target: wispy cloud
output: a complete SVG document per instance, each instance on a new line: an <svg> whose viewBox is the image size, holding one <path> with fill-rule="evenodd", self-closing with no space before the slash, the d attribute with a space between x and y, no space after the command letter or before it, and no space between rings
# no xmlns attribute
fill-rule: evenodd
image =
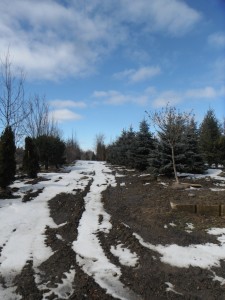
<svg viewBox="0 0 225 300"><path fill-rule="evenodd" d="M161 71L160 67L156 66L147 66L134 70L136 69L131 69L125 70L121 72L114 74L113 77L117 79L126 79L130 82L136 83L142 81L144 81L160 74L161 72Z"/></svg>
<svg viewBox="0 0 225 300"><path fill-rule="evenodd" d="M225 32L218 32L211 34L208 38L208 40L209 44L215 47L216 47L220 48L225 47Z"/></svg>
<svg viewBox="0 0 225 300"><path fill-rule="evenodd" d="M182 35L191 30L196 23L201 19L201 15L196 11L183 2L176 0L141 0L137 1L121 0L104 2L100 0L90 1L62 1L50 0L46 1L24 0L11 0L9 5L7 1L1 1L0 22L0 37L1 41L0 50L1 55L9 46L15 65L24 68L28 79L41 79L56 80L69 76L85 76L94 72L96 63L119 46L127 44L131 36L131 28L127 24L139 25L140 30L161 31L174 36ZM152 71L144 69L137 74L133 74L133 80L138 81L150 75Z"/></svg>
<svg viewBox="0 0 225 300"><path fill-rule="evenodd" d="M170 90L161 92L154 97L153 97L151 102L153 106L153 107L157 108L166 106L168 103L173 106L181 103L188 100L191 101L198 101L211 100L215 100L220 97L225 96L225 87L223 86L220 87L216 89L216 88L209 86L208 86L196 89L189 89L185 91L179 92L178 92L174 90Z"/></svg>
<svg viewBox="0 0 225 300"><path fill-rule="evenodd" d="M95 91L92 96L97 99L96 104L114 105L118 105L117 106L131 103L143 106L147 104L148 100L148 93L145 92L141 94L142 93L133 95L135 94L124 93L119 91L114 90L111 90L107 91Z"/></svg>
<svg viewBox="0 0 225 300"><path fill-rule="evenodd" d="M144 0L134 1L125 0L121 1L122 13L127 15L127 16L131 21L144 23L146 27L151 31L153 30L158 31L163 31L170 34L174 36L180 36L191 30L193 27L202 17L200 13L189 6L184 2L176 0L153 0L149 1Z"/></svg>
<svg viewBox="0 0 225 300"><path fill-rule="evenodd" d="M51 106L61 108L69 107L76 108L86 108L87 106L87 104L85 102L81 101L65 100L61 100L57 99L59 100L53 100L49 102Z"/></svg>
<svg viewBox="0 0 225 300"><path fill-rule="evenodd" d="M214 90L216 89L210 86L208 86L203 88L197 89L193 89L187 90L186 95L186 97L191 98L203 98L207 99L210 98L214 98L218 95L218 91Z"/></svg>

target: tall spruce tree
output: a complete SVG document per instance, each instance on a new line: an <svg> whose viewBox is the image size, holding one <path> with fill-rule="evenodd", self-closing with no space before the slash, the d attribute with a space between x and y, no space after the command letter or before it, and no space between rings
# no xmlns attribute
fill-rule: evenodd
<svg viewBox="0 0 225 300"><path fill-rule="evenodd" d="M126 163L125 165L130 168L134 168L135 166L135 159L137 147L136 140L136 134L133 129L131 125L128 131L127 130L126 143Z"/></svg>
<svg viewBox="0 0 225 300"><path fill-rule="evenodd" d="M148 165L148 160L150 152L151 151L153 150L153 139L152 135L149 130L149 126L146 120L145 119L140 123L139 130L136 136L136 142L135 161L135 168L141 171L143 171L147 169Z"/></svg>
<svg viewBox="0 0 225 300"><path fill-rule="evenodd" d="M221 135L221 128L213 110L209 109L206 114L200 126L200 132L199 141L200 149L203 155L205 162L210 166L213 164L217 165L219 162L219 152L217 146L216 146Z"/></svg>
<svg viewBox="0 0 225 300"><path fill-rule="evenodd" d="M11 126L7 126L1 136L0 145L0 187L5 190L7 186L12 183L13 180L16 173L16 167L15 154L16 150L14 134L12 130Z"/></svg>
<svg viewBox="0 0 225 300"><path fill-rule="evenodd" d="M199 135L196 123L194 119L194 117L192 117L186 127L183 137L184 142L185 146L185 155L184 166L182 171L193 173L202 173L204 170L204 163L203 158L200 152L199 145Z"/></svg>
<svg viewBox="0 0 225 300"><path fill-rule="evenodd" d="M218 152L219 164L223 165L224 168L225 166L225 135L221 135L219 139L216 144L216 148Z"/></svg>
<svg viewBox="0 0 225 300"><path fill-rule="evenodd" d="M33 139L29 137L26 137L25 142L25 148L23 160L23 168L24 170L30 178L36 178L39 170L39 162L38 155L37 151L36 146Z"/></svg>

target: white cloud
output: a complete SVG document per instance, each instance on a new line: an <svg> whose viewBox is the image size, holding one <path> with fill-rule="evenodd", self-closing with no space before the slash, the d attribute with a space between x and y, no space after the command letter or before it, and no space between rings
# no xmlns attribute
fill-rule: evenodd
<svg viewBox="0 0 225 300"><path fill-rule="evenodd" d="M82 119L82 116L78 114L77 114L72 111L68 109L57 109L59 110L55 110L51 111L50 115L52 116L54 120L60 122L60 123L65 121L78 120Z"/></svg>
<svg viewBox="0 0 225 300"><path fill-rule="evenodd" d="M218 95L218 91L216 91L213 87L209 86L206 87L198 89L192 89L187 91L186 93L186 97L191 98L214 98Z"/></svg>
<svg viewBox="0 0 225 300"><path fill-rule="evenodd" d="M162 31L174 35L181 35L190 30L201 18L199 13L183 2L176 0L141 0L137 1L119 0L105 2L98 0L86 2L80 0L63 2L52 0L45 1L23 0L10 0L10 5L5 1L1 1L0 18L0 54L4 53L9 46L15 65L24 68L28 79L40 79L57 80L69 76L83 76L95 72L96 63L120 45L127 45L131 34L131 28L128 24L132 23L145 30ZM136 81L141 80L147 76L151 76L151 70L143 69L132 79Z"/></svg>
<svg viewBox="0 0 225 300"><path fill-rule="evenodd" d="M164 31L171 34L171 35L178 36L182 35L191 30L194 25L201 19L201 14L189 6L184 2L176 0L141 0L137 1L123 0L122 3L123 13L126 14L131 21L144 23L150 30L159 30Z"/></svg>
<svg viewBox="0 0 225 300"><path fill-rule="evenodd" d="M122 93L114 90L110 90L108 91L96 91L93 93L93 97L98 98L102 99L101 100L104 104L115 105L121 105L125 103L130 102L132 101L132 97L128 95Z"/></svg>
<svg viewBox="0 0 225 300"><path fill-rule="evenodd" d="M146 80L158 75L161 73L160 67L156 66L145 66L147 67L142 67L136 70L135 69L131 69L125 70L121 72L114 74L114 78L119 79L128 79L129 81L134 83Z"/></svg>
<svg viewBox="0 0 225 300"><path fill-rule="evenodd" d="M182 103L182 96L176 92L171 90L170 90L159 93L153 100L152 103L153 107L157 108L161 107L165 107L168 104L172 106L179 104L181 101Z"/></svg>
<svg viewBox="0 0 225 300"><path fill-rule="evenodd" d="M51 106L56 107L62 108L65 107L83 108L85 108L87 106L85 102L81 101L65 100L52 100L54 101L50 101Z"/></svg>
<svg viewBox="0 0 225 300"><path fill-rule="evenodd" d="M173 90L169 90L158 93L155 90L151 98L151 102L153 107L157 108L166 106L168 104L174 106L185 101L190 100L196 100L200 101L209 100L207 99L215 100L219 97L223 97L225 94L225 87L223 86L220 87L216 89L216 88L210 86L206 86L206 87L195 89L190 89L182 92L178 92Z"/></svg>
<svg viewBox="0 0 225 300"><path fill-rule="evenodd" d="M217 33L212 34L208 37L208 41L210 45L221 48L221 47L225 47L225 33L221 32L217 32Z"/></svg>
<svg viewBox="0 0 225 300"><path fill-rule="evenodd" d="M145 93L135 95L127 93L123 93L119 91L114 90L110 90L108 91L95 91L92 96L95 98L99 99L97 100L99 101L95 102L96 104L115 105L122 105L131 103L143 106L147 104L149 98L148 93L144 92Z"/></svg>

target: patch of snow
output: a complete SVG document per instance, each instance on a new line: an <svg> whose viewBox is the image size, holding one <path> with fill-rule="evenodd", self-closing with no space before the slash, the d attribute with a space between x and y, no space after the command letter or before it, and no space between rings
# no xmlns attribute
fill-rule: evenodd
<svg viewBox="0 0 225 300"><path fill-rule="evenodd" d="M161 261L170 265L182 268L188 268L189 266L200 267L204 269L209 269L212 267L220 267L220 260L225 259L225 228L214 228L210 230L209 229L208 233L216 235L222 235L217 239L220 241L220 245L211 243L191 245L185 247L174 244L170 245L154 245L144 241L141 236L135 233L133 234L139 241L141 245L147 248L162 254Z"/></svg>
<svg viewBox="0 0 225 300"><path fill-rule="evenodd" d="M117 257L122 265L134 267L136 266L138 261L138 257L136 253L134 252L132 253L128 248L124 248L124 245L120 244L116 246L111 246L111 248L110 250L113 255Z"/></svg>
<svg viewBox="0 0 225 300"><path fill-rule="evenodd" d="M172 227L176 227L177 225L173 222L172 222L168 224Z"/></svg>
<svg viewBox="0 0 225 300"><path fill-rule="evenodd" d="M187 226L186 227L191 230L193 230L195 228L193 224L191 223L186 223Z"/></svg>
<svg viewBox="0 0 225 300"><path fill-rule="evenodd" d="M195 178L193 179L205 178L209 177L213 178L217 180L224 181L224 177L218 176L222 171L220 170L222 169L209 169L204 173L206 174L199 174L183 173L178 173L178 176L182 176L183 178L183 176L188 177L192 179Z"/></svg>
<svg viewBox="0 0 225 300"><path fill-rule="evenodd" d="M0 289L0 299L3 300L21 300L22 298L23 297L17 294L16 293L16 287L12 287L1 289L1 286Z"/></svg>
<svg viewBox="0 0 225 300"><path fill-rule="evenodd" d="M165 282L166 286L167 284L168 286L166 289L167 292L172 292L179 295L183 295L183 294L176 291L174 285L173 284L169 282Z"/></svg>
<svg viewBox="0 0 225 300"><path fill-rule="evenodd" d="M111 229L112 225L110 222L110 215L105 212L103 206L101 199L102 198L101 193L106 189L108 185L116 184L115 177L110 172L112 171L101 162L96 162L94 165L96 176L94 176L90 191L84 199L85 201L85 209L79 223L77 240L73 242L73 250L77 253L76 258L78 264L82 267L83 271L94 278L94 280L112 296L121 299L137 299L136 295L122 284L119 279L121 272L120 268L110 262L101 246L98 238L96 234L100 231L107 233ZM99 225L99 215L103 215L103 221Z"/></svg>
<svg viewBox="0 0 225 300"><path fill-rule="evenodd" d="M225 187L225 183L215 183L214 185L218 186L222 186Z"/></svg>
<svg viewBox="0 0 225 300"><path fill-rule="evenodd" d="M168 184L163 182L159 182L159 184L163 185L164 187L168 187Z"/></svg>
<svg viewBox="0 0 225 300"><path fill-rule="evenodd" d="M167 229L169 227L166 225L164 225L164 228Z"/></svg>
<svg viewBox="0 0 225 300"><path fill-rule="evenodd" d="M77 166L71 167L71 173L61 174L62 179L56 183L55 180L59 177L59 173L49 173L45 175L51 180L38 182L37 184L32 185L17 181L11 186L19 188L21 197L17 199L8 199L0 200L0 224L1 228L0 235L0 246L2 249L0 259L0 275L3 277L7 287L10 287L16 275L20 273L22 269L28 260L33 259L33 265L35 270L41 263L49 258L53 253L51 248L46 246L45 241L45 230L46 226L53 228L57 227L50 215L48 204L48 201L60 193L74 193L73 188L80 188L82 191L89 182L88 180L81 180L82 175L77 172L77 168L83 169L88 167L86 162L79 163L78 161ZM22 201L23 194L31 188L36 190L42 188L44 189L38 196L31 201L24 203Z"/></svg>
<svg viewBox="0 0 225 300"><path fill-rule="evenodd" d="M221 285L225 285L225 278L215 275L217 274L213 271L212 270L213 275L212 279L214 280L212 281L219 281Z"/></svg>
<svg viewBox="0 0 225 300"><path fill-rule="evenodd" d="M150 183L145 183L142 185L150 185Z"/></svg>
<svg viewBox="0 0 225 300"><path fill-rule="evenodd" d="M64 240L60 234L56 234L57 239L64 241Z"/></svg>
<svg viewBox="0 0 225 300"><path fill-rule="evenodd" d="M115 177L125 177L125 175L117 173L116 173Z"/></svg>
<svg viewBox="0 0 225 300"><path fill-rule="evenodd" d="M122 223L125 227L129 228L131 227L123 222Z"/></svg>
<svg viewBox="0 0 225 300"><path fill-rule="evenodd" d="M221 188L210 188L211 192L212 191L218 192L225 191L225 189Z"/></svg>
<svg viewBox="0 0 225 300"><path fill-rule="evenodd" d="M62 278L62 283L57 284L58 286L54 288L48 287L45 286L47 285L40 285L38 286L39 290L46 290L46 289L50 290L49 292L44 294L43 300L45 300L49 299L49 296L53 293L58 296L58 299L69 299L72 294L73 294L74 290L73 283L75 276L75 271L76 270L72 269L68 272L65 272L64 275L67 278Z"/></svg>
<svg viewBox="0 0 225 300"><path fill-rule="evenodd" d="M121 185L119 186L125 186L126 185L125 182L123 182L119 184Z"/></svg>

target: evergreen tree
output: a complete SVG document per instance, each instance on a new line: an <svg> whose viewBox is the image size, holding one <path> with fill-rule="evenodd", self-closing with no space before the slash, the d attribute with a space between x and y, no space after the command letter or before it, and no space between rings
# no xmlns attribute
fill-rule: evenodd
<svg viewBox="0 0 225 300"><path fill-rule="evenodd" d="M57 167L65 162L65 144L59 137L44 135L42 135L35 139L35 141L38 151L40 163L44 164L46 170L48 170L49 165L54 165Z"/></svg>
<svg viewBox="0 0 225 300"><path fill-rule="evenodd" d="M218 121L212 109L209 109L206 114L200 126L200 130L199 145L205 161L206 162L211 166L213 164L217 165L219 161L219 155L218 150L216 146L221 135L221 129Z"/></svg>
<svg viewBox="0 0 225 300"><path fill-rule="evenodd" d="M124 166L131 168L135 167L136 144L136 133L134 132L132 127L130 127L128 131L124 129L121 134L114 143L108 146L107 151L107 161L113 164L116 164Z"/></svg>
<svg viewBox="0 0 225 300"><path fill-rule="evenodd" d="M157 177L160 173L160 169L162 165L162 163L160 153L162 153L161 148L161 146L159 140L156 138L154 138L153 141L153 147L149 153L148 158L148 168L147 168L149 172L153 175Z"/></svg>
<svg viewBox="0 0 225 300"><path fill-rule="evenodd" d="M37 151L36 146L32 138L28 137L26 137L25 142L25 148L23 160L23 167L24 171L26 171L28 176L31 178L36 178L39 170L39 163Z"/></svg>
<svg viewBox="0 0 225 300"><path fill-rule="evenodd" d="M3 190L4 189L13 181L16 171L16 166L15 155L16 149L14 137L14 134L12 130L11 126L7 126L1 136L0 147L0 186Z"/></svg>
<svg viewBox="0 0 225 300"><path fill-rule="evenodd" d="M143 120L140 124L139 130L137 133L136 138L136 142L135 161L135 168L141 171L143 171L147 169L149 155L153 148L153 139L152 135L149 131L149 126L146 120Z"/></svg>
<svg viewBox="0 0 225 300"><path fill-rule="evenodd" d="M175 107L169 107L168 104L166 108L149 115L150 118L156 126L156 130L158 134L159 143L158 150L160 151L159 155L161 162L161 166L159 172L169 175L173 172L174 175L177 182L179 182L177 171L182 170L184 158L184 153L185 145L182 137L185 131L186 125L189 121L191 114L178 112Z"/></svg>
<svg viewBox="0 0 225 300"><path fill-rule="evenodd" d="M126 151L126 161L125 166L129 167L130 168L134 168L135 166L135 160L137 147L136 140L136 134L133 130L132 126L131 125L128 131L127 131L125 147Z"/></svg>
<svg viewBox="0 0 225 300"><path fill-rule="evenodd" d="M216 144L216 146L218 153L219 163L225 167L225 135L221 135L219 139Z"/></svg>
<svg viewBox="0 0 225 300"><path fill-rule="evenodd" d="M185 155L184 166L183 171L191 173L202 173L204 170L204 163L203 158L200 152L199 145L198 140L199 142L199 135L196 123L194 119L195 118L191 118L189 124L187 124L185 132L183 136L183 139L186 147L185 151Z"/></svg>

